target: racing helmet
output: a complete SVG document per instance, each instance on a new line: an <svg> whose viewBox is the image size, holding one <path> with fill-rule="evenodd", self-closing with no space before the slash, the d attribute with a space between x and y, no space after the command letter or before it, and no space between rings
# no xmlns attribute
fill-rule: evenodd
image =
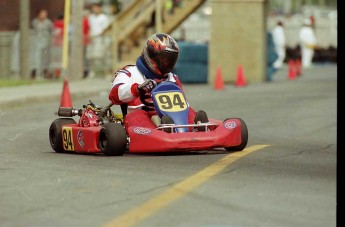
<svg viewBox="0 0 345 227"><path fill-rule="evenodd" d="M170 35L162 33L158 33L150 36L147 40L144 48L142 52L142 58L144 63L155 75L163 77L167 75L168 73L172 71L177 61L179 53L179 48L177 43Z"/></svg>

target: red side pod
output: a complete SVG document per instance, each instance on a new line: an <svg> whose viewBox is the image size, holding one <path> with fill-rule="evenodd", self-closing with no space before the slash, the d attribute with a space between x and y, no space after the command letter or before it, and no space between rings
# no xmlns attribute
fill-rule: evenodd
<svg viewBox="0 0 345 227"><path fill-rule="evenodd" d="M241 122L237 119L229 119L220 124L214 131L200 132L169 133L158 130L140 127L134 127L136 126L129 127L128 132L130 138L129 151L133 153L142 152L158 152L179 151L205 150L220 147L228 147L240 145L242 140L241 135Z"/></svg>
<svg viewBox="0 0 345 227"><path fill-rule="evenodd" d="M73 126L72 128L74 149L76 153L77 152L99 153L101 152L99 147L98 146L99 137L99 133L101 129L101 126L89 127L85 127Z"/></svg>

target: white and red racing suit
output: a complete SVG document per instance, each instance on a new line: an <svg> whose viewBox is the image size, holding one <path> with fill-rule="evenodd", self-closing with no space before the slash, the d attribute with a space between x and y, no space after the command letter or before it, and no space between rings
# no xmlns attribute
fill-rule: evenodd
<svg viewBox="0 0 345 227"><path fill-rule="evenodd" d="M129 126L138 126L150 128L154 128L158 127L151 121L151 116L156 114L156 111L152 110L152 111L143 110L144 105L140 99L140 94L137 88L141 84L146 80L145 76L141 73L136 65L127 65L121 69L116 72L112 81L112 88L109 95L109 100L114 104L120 105L123 104L127 104L127 113L124 119L126 131ZM165 79L162 80L166 81L170 81L176 83L181 89L183 92L182 84L179 79L178 76L170 72ZM188 119L189 123L194 123L195 111L189 107L189 115Z"/></svg>

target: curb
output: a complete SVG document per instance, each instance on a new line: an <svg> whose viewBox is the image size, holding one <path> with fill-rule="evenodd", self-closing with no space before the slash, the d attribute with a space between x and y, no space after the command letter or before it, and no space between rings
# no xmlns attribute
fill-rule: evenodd
<svg viewBox="0 0 345 227"><path fill-rule="evenodd" d="M46 96L42 97L38 96L34 96L28 97L23 100L24 99L20 99L8 101L0 101L0 109L5 108L12 108L17 107L23 105L37 103L42 103L44 102L56 100L57 102L57 106L61 105L60 104L60 101L61 95L53 95L49 96ZM99 95L103 92L107 92L105 90L102 90L98 91L84 92L80 93L80 92L77 94L71 93L71 97L72 99L76 99L85 97Z"/></svg>
<svg viewBox="0 0 345 227"><path fill-rule="evenodd" d="M58 106L60 105L61 97L62 93L63 85L59 83L60 84L51 84L32 86L22 86L7 88L0 90L0 109L7 108L11 108L19 106L28 104L39 103L56 100ZM99 95L103 93L108 93L110 90L110 84L103 80L99 80L97 81L73 81L69 83L70 93L72 99L76 99L84 97Z"/></svg>

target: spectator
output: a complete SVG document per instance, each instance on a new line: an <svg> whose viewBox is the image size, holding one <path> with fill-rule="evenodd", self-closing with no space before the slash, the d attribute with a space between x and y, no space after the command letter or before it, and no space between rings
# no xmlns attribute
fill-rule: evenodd
<svg viewBox="0 0 345 227"><path fill-rule="evenodd" d="M55 78L59 78L61 74L62 60L62 47L63 43L64 25L64 17L63 13L62 13L57 16L57 17L55 21L53 22L54 34L53 44L52 53L51 65L54 69L54 76Z"/></svg>
<svg viewBox="0 0 345 227"><path fill-rule="evenodd" d="M314 32L314 31L311 26L311 20L306 18L303 22L302 28L300 29L299 36L301 48L302 66L304 68L308 68L311 66L313 57L314 55L314 50L316 46L316 38Z"/></svg>
<svg viewBox="0 0 345 227"><path fill-rule="evenodd" d="M316 25L316 23L315 18L312 14L309 18L310 20L311 26L315 31Z"/></svg>
<svg viewBox="0 0 345 227"><path fill-rule="evenodd" d="M53 25L52 21L48 17L48 13L46 9L40 9L37 14L36 18L34 18L32 22L32 26L34 33L34 60L33 69L31 73L31 78L34 79L36 78L36 74L40 76L41 74L45 78L50 78L49 68L50 60L50 50L51 40L53 32Z"/></svg>
<svg viewBox="0 0 345 227"><path fill-rule="evenodd" d="M90 26L88 18L89 14L89 12L88 10L84 10L83 23L83 45L84 43L83 50L83 57L84 71L83 78L87 78L89 74L89 66L86 54L87 52L87 48L90 43L89 33L90 31Z"/></svg>
<svg viewBox="0 0 345 227"><path fill-rule="evenodd" d="M98 75L100 74L103 75L105 74L104 61L105 56L105 52L109 50L106 49L106 41L103 34L108 27L109 23L109 19L102 11L101 4L97 3L93 3L91 7L91 13L88 17L88 20L90 28L89 35L91 41L88 48L88 52L87 56L89 61L90 70L91 70Z"/></svg>
<svg viewBox="0 0 345 227"><path fill-rule="evenodd" d="M272 31L273 41L275 46L275 50L278 56L277 60L274 63L274 67L277 69L281 68L284 62L286 53L286 46L285 32L283 27L283 23L282 21L278 21L276 25Z"/></svg>
<svg viewBox="0 0 345 227"><path fill-rule="evenodd" d="M271 32L268 32L267 43L267 76L266 81L270 82L271 81L273 80L273 76L277 69L274 65L274 64L278 59L279 58L277 52L276 54L276 49L275 44L273 40L273 36Z"/></svg>

